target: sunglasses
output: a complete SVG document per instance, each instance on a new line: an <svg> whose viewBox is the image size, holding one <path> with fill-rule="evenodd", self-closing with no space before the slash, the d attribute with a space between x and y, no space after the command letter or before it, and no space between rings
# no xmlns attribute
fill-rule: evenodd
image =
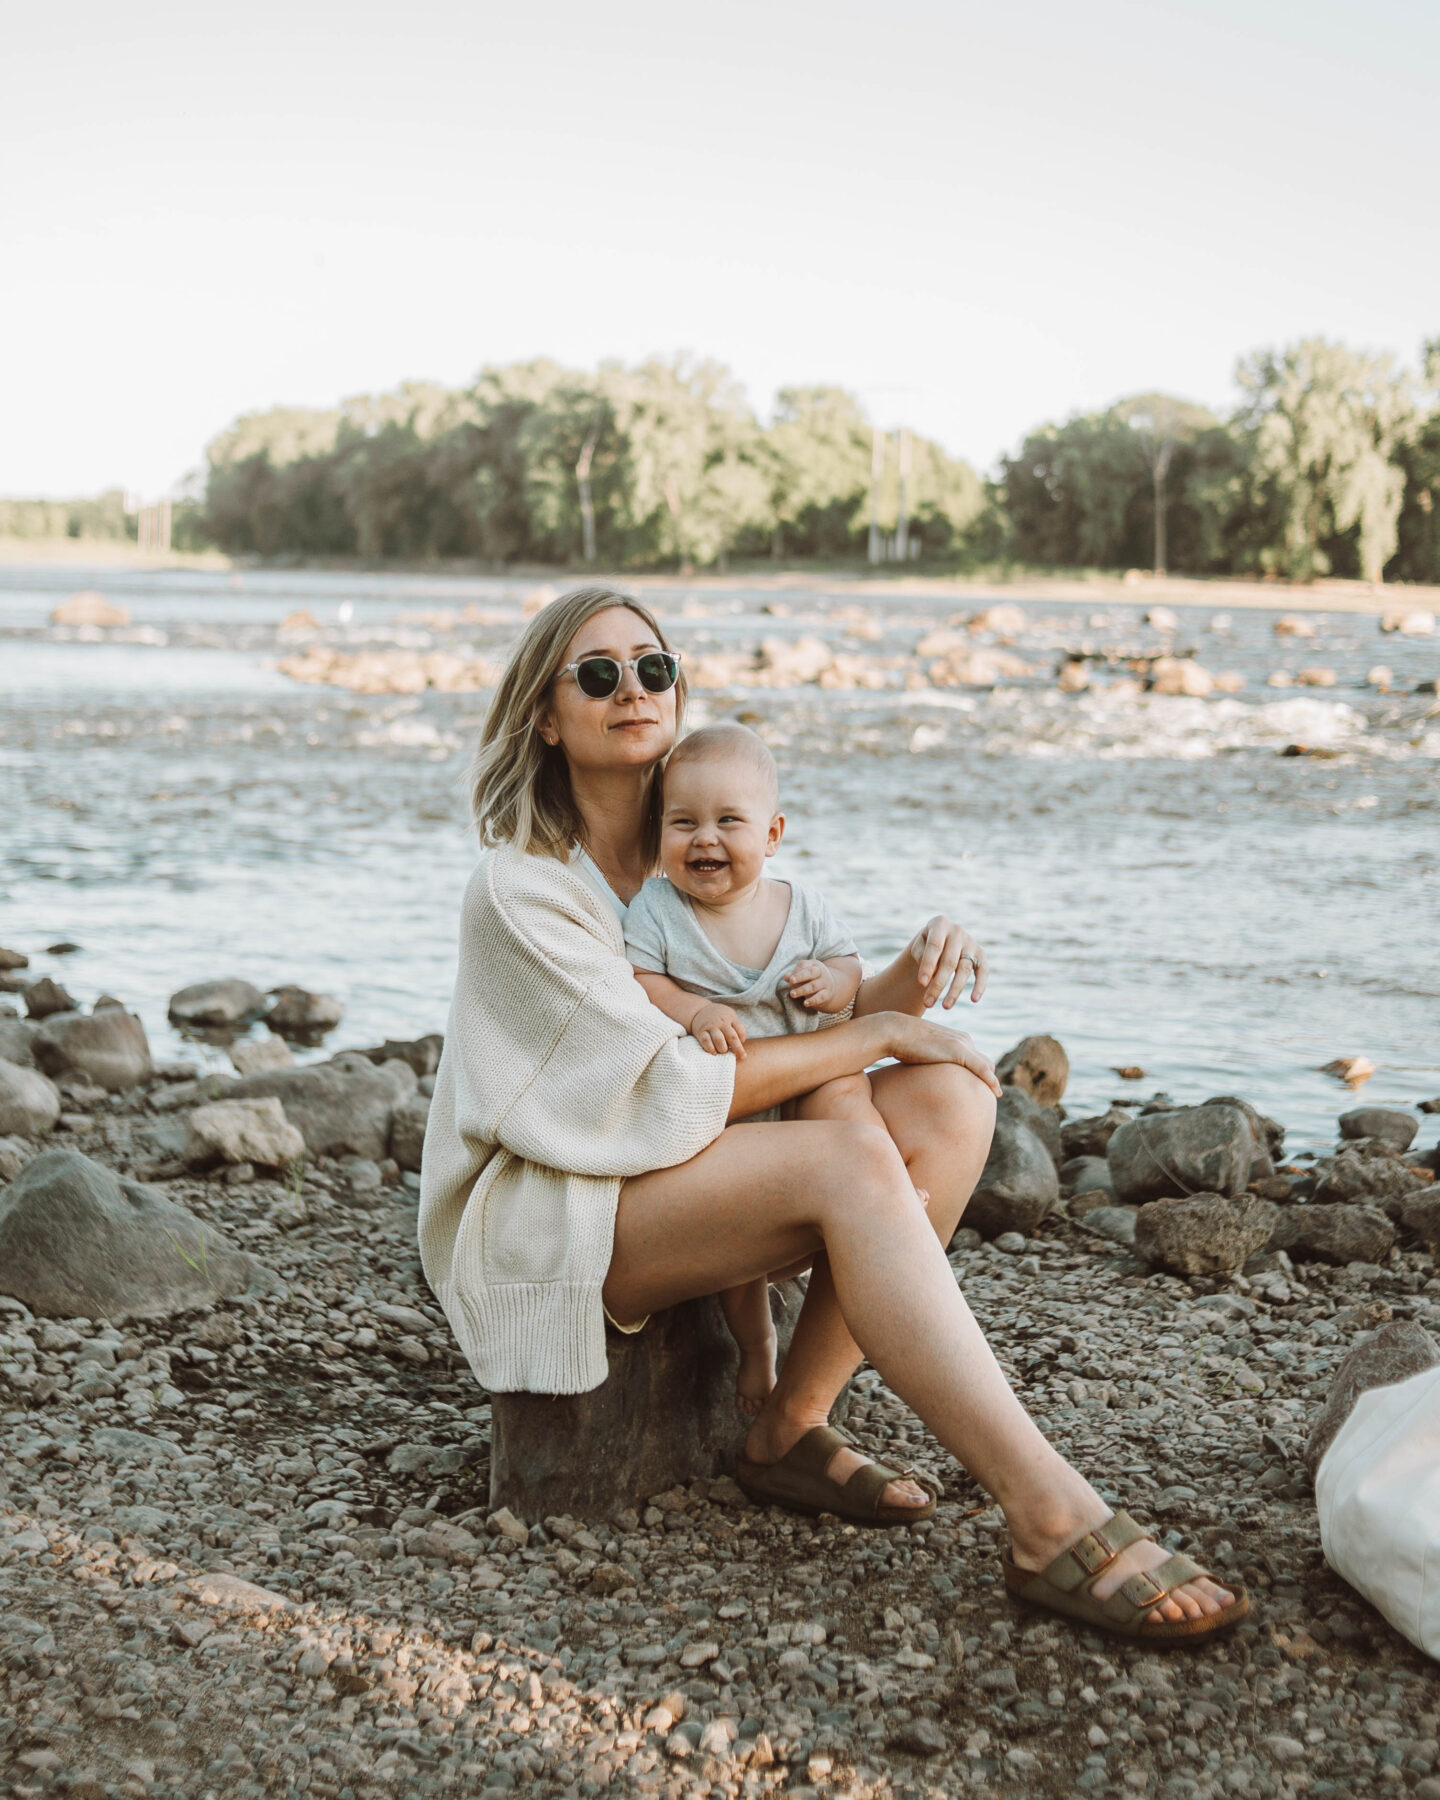
<svg viewBox="0 0 1440 1800"><path fill-rule="evenodd" d="M645 691L655 694L666 692L676 685L681 657L680 653L664 650L645 653L622 662L612 657L603 655L588 657L562 667L558 673L563 675L572 673L581 692L592 699L601 700L610 698L619 690L625 667L632 669Z"/></svg>

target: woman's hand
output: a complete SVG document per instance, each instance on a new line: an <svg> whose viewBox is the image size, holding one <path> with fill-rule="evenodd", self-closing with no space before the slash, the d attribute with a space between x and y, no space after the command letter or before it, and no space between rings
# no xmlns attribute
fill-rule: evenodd
<svg viewBox="0 0 1440 1800"><path fill-rule="evenodd" d="M885 1014L888 1053L902 1064L951 1062L967 1069L978 1078L999 1098L1002 1090L992 1064L976 1048L967 1034L905 1013Z"/></svg>
<svg viewBox="0 0 1440 1800"><path fill-rule="evenodd" d="M983 997L988 977L988 961L985 951L968 932L942 915L936 915L912 938L906 952L916 965L916 980L922 992L924 1007L928 1009L943 995L942 1005L948 1011L961 997L967 984L973 979L971 1002L977 1002Z"/></svg>

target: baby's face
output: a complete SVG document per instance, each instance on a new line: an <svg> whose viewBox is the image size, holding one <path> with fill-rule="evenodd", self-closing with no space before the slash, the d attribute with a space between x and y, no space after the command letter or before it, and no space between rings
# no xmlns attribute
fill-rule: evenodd
<svg viewBox="0 0 1440 1800"><path fill-rule="evenodd" d="M698 759L666 772L660 853L663 872L678 889L705 903L718 904L742 892L760 877L765 859L779 847L785 820L775 809L775 796L769 783L744 757Z"/></svg>

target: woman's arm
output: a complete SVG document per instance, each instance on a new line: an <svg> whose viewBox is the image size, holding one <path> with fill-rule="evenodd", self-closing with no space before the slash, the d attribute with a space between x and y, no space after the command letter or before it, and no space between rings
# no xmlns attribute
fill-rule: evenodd
<svg viewBox="0 0 1440 1800"><path fill-rule="evenodd" d="M883 1011L896 1011L918 1016L944 995L943 1004L947 1011L957 1003L973 973L972 1002L981 1000L988 977L988 962L985 951L970 934L940 914L929 920L887 969L861 983L855 1002L856 1017Z"/></svg>
<svg viewBox="0 0 1440 1800"><path fill-rule="evenodd" d="M758 1039L748 1043L746 1059L736 1065L729 1121L744 1118L807 1092L829 1080L858 1073L887 1056L913 1063L949 1062L969 1069L998 1096L1001 1091L992 1067L965 1034L899 1012L883 1011L847 1021L822 1031Z"/></svg>

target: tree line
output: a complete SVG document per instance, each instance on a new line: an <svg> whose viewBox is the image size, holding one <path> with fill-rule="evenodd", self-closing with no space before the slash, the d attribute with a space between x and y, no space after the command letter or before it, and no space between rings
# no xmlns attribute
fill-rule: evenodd
<svg viewBox="0 0 1440 1800"><path fill-rule="evenodd" d="M1325 575L1440 583L1440 338L1424 347L1418 377L1391 359L1315 338L1242 358L1237 371L1239 403L1227 418L1166 394L1148 393L1032 430L989 480L919 435L875 431L858 398L834 386L783 389L768 423L757 418L730 372L712 361L657 360L581 373L544 360L488 368L461 390L414 382L328 410L279 408L243 416L208 445L202 493L176 511L176 547L214 546L241 556L415 561L457 557L501 564L724 567L729 558L826 561L903 559L960 571L1009 563L1046 568L1152 568L1192 574L1268 574L1303 580ZM90 502L0 502L0 535L135 536L114 493Z"/></svg>

